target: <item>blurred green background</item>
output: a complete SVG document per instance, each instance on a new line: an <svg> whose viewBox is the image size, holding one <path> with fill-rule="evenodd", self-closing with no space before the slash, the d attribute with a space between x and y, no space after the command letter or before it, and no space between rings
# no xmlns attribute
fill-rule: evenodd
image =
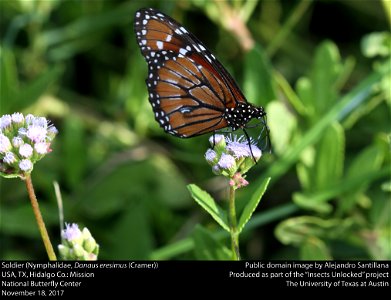
<svg viewBox="0 0 391 300"><path fill-rule="evenodd" d="M207 45L232 74L250 102L266 107L274 153L264 155L259 163L248 174L249 186L239 191L237 204L239 211L266 177L271 176L272 180L259 206L240 237L242 257L246 259L391 259L390 101L390 35L391 1L203 1L199 0L177 1L78 1L0 0L1 43L0 50L0 115L19 111L48 117L60 131L52 146L53 151L35 166L32 177L44 218L55 247L60 241L59 219L53 181L58 181L63 198L65 221L87 226L101 247L99 259L219 259L219 251L229 247L229 238L189 195L185 185L195 183L210 193L223 205L227 195L224 178L214 176L203 156L208 147L208 135L186 140L167 135L156 123L148 100L145 82L147 67L137 45L132 23L135 10L144 7L157 8L179 21ZM21 180L0 178L0 259L47 259L24 184Z"/></svg>

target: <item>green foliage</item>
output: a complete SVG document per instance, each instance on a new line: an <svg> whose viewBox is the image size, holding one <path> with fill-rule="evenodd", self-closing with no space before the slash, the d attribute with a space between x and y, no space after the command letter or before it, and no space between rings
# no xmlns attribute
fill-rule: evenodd
<svg viewBox="0 0 391 300"><path fill-rule="evenodd" d="M295 7L284 1L148 1L22 1L0 1L0 115L17 111L45 116L59 129L50 154L34 166L32 177L46 224L55 246L60 242L57 207L52 181L59 181L63 197L65 221L87 226L100 246L100 259L227 259L232 256L227 247L227 217L223 212L227 196L218 177L214 177L203 157L208 145L208 135L190 139L178 139L165 134L155 121L147 96L145 82L147 67L139 51L132 28L133 14L140 7L150 6L158 8L177 19L197 35L230 71L250 102L265 106L272 139L272 155L266 153L246 177L251 185L237 192L242 257L246 259L285 259L288 249L294 259L391 259L390 240L391 217L390 176L390 129L391 84L389 34L390 14L388 1L349 2L300 1ZM0 178L0 239L2 259L44 259L45 255L22 180ZM338 10L332 27L317 23L325 8ZM265 252L253 257L247 249L258 242ZM219 226L192 201L186 186L196 200L218 222ZM243 46L246 35L254 44L250 51ZM341 28L347 28L355 34L340 36ZM273 253L267 250L273 245Z"/></svg>
<svg viewBox="0 0 391 300"><path fill-rule="evenodd" d="M270 178L267 178L262 184L261 186L251 198L245 206L239 219L238 228L238 232L240 233L248 222L252 216L262 198L262 197L265 192L270 181Z"/></svg>
<svg viewBox="0 0 391 300"><path fill-rule="evenodd" d="M187 186L194 200L213 217L213 218L222 228L228 232L230 231L228 224L227 218L227 214L216 202L209 194L198 187L193 184Z"/></svg>
<svg viewBox="0 0 391 300"><path fill-rule="evenodd" d="M231 251L227 248L212 235L211 232L204 228L200 225L196 225L193 235L194 237L194 241L195 249L194 247L195 255L196 259L203 260L228 260L232 257Z"/></svg>
<svg viewBox="0 0 391 300"><path fill-rule="evenodd" d="M257 45L254 49L248 52L245 58L245 64L244 83L243 87L245 94L248 99L252 99L252 103L259 105L264 105L269 102L276 99L275 87L272 80L271 71L272 69L263 49L259 49Z"/></svg>

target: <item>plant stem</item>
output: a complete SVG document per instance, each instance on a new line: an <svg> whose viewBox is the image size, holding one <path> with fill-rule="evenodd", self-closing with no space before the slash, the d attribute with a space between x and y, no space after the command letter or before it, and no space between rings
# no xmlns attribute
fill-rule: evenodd
<svg viewBox="0 0 391 300"><path fill-rule="evenodd" d="M32 206L33 210L38 226L39 230L45 246L49 259L54 261L57 260L57 259L48 235L45 224L44 222L40 211L39 206L34 190L30 174L29 174L25 176L25 181L27 189Z"/></svg>
<svg viewBox="0 0 391 300"><path fill-rule="evenodd" d="M235 196L235 187L230 185L229 196L229 221L231 240L231 244L233 255L233 260L240 260L239 243L237 227L236 217Z"/></svg>

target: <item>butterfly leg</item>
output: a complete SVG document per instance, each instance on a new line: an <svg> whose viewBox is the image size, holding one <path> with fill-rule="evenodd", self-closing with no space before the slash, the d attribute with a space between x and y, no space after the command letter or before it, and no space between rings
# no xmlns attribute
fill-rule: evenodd
<svg viewBox="0 0 391 300"><path fill-rule="evenodd" d="M256 165L257 163L257 162L253 154L251 144L251 140L246 130L243 127L243 131L245 135L246 139L248 143L248 147L249 145L251 155Z"/></svg>
<svg viewBox="0 0 391 300"><path fill-rule="evenodd" d="M214 149L216 143L215 142L215 130L213 133L213 142L212 149Z"/></svg>

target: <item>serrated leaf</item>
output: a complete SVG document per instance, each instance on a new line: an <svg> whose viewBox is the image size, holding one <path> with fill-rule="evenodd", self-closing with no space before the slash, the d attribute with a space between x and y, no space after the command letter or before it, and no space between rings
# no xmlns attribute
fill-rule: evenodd
<svg viewBox="0 0 391 300"><path fill-rule="evenodd" d="M238 223L238 232L240 233L243 229L246 224L250 219L252 215L259 203L269 183L271 178L269 177L265 179L261 185L253 195L249 202L247 204L244 208Z"/></svg>
<svg viewBox="0 0 391 300"><path fill-rule="evenodd" d="M231 259L232 252L214 237L210 232L200 225L196 225L194 232L193 237L195 248L194 250L196 258L200 260L227 260Z"/></svg>
<svg viewBox="0 0 391 300"><path fill-rule="evenodd" d="M221 227L230 233L229 225L228 227L228 221L226 212L222 209L208 193L204 191L195 184L191 184L187 186L187 187L191 194L194 200L210 214Z"/></svg>

